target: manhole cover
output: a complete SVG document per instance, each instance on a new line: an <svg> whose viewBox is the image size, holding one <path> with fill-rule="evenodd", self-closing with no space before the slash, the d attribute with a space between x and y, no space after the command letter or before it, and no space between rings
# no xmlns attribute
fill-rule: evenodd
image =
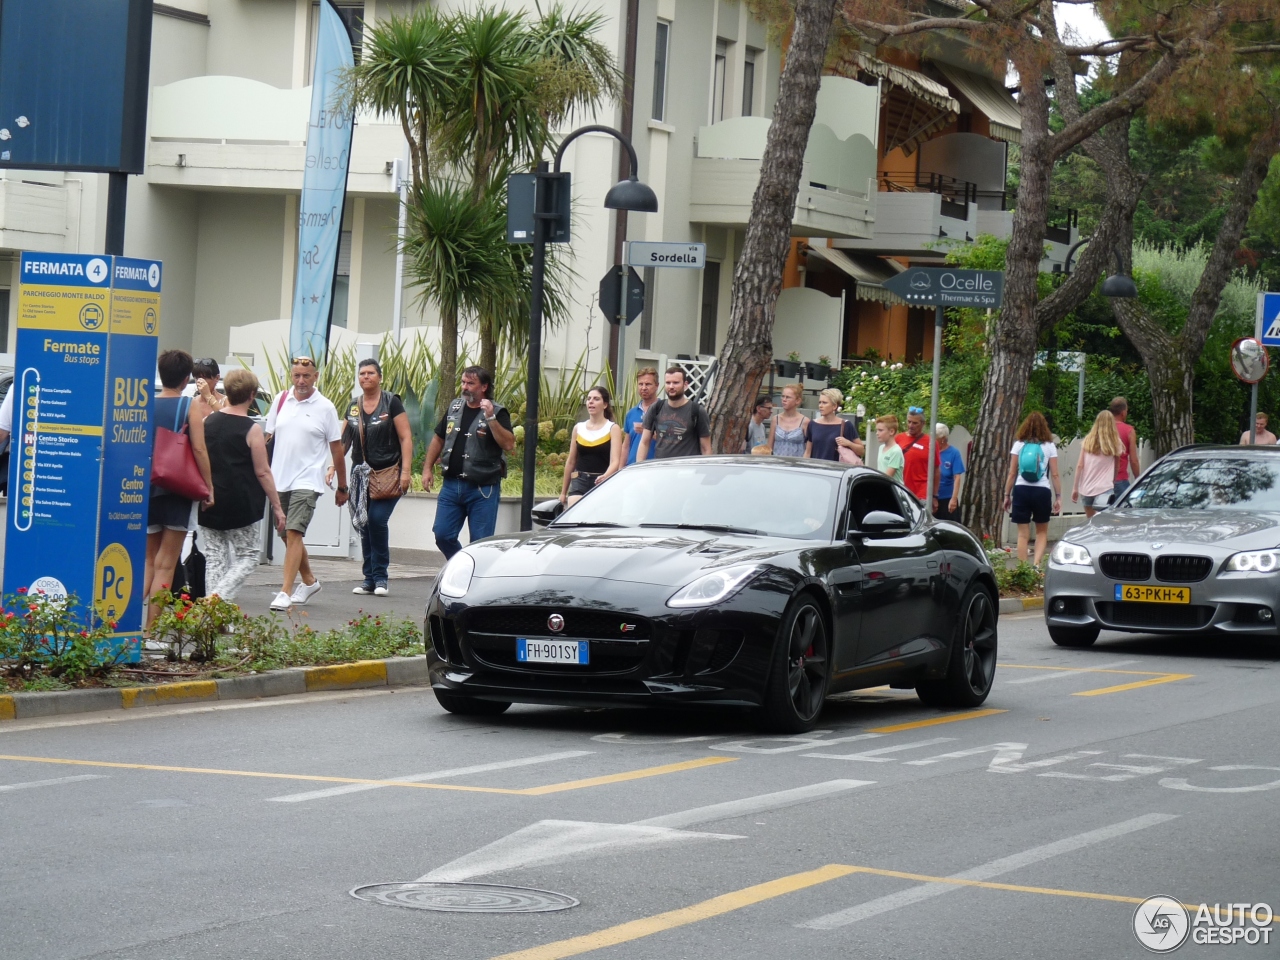
<svg viewBox="0 0 1280 960"><path fill-rule="evenodd" d="M565 910L579 905L579 900L563 894L531 888L481 883L419 882L401 882L365 885L351 890L351 895L361 900L406 908L446 912L497 913L535 913Z"/></svg>

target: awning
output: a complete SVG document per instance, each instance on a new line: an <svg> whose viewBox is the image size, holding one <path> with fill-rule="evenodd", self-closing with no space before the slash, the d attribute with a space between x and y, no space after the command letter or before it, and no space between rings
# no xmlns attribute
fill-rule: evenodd
<svg viewBox="0 0 1280 960"><path fill-rule="evenodd" d="M875 256L848 252L831 247L810 245L808 251L839 269L856 281L854 298L898 305L905 304L904 300L883 287L883 282L904 270L899 264Z"/></svg>
<svg viewBox="0 0 1280 960"><path fill-rule="evenodd" d="M837 63L834 73L853 78L877 78L883 81L885 151L901 148L909 156L919 143L937 130L952 122L959 113L961 107L945 85L918 72L881 61L870 54L859 51L847 56Z"/></svg>
<svg viewBox="0 0 1280 960"><path fill-rule="evenodd" d="M944 63L934 61L933 65L979 110L989 118L991 137L1017 144L1021 142L1021 121L1019 105L1010 93L996 81Z"/></svg>

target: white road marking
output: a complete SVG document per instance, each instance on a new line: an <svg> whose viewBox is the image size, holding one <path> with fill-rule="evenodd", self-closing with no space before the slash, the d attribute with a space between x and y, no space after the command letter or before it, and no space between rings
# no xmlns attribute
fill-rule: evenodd
<svg viewBox="0 0 1280 960"><path fill-rule="evenodd" d="M709 748L718 752L727 751L769 755L802 751L831 746L836 744L877 738L884 735L876 733L867 733L822 740L816 735L831 733L833 730L813 730L810 734L791 737L774 737L735 741L725 744L718 744ZM760 743L781 745L763 747L751 745Z"/></svg>
<svg viewBox="0 0 1280 960"><path fill-rule="evenodd" d="M1016 757L1011 759L1003 759L999 756L993 759L987 772L1018 773L1041 769L1059 764L1100 755L1106 751L1075 751L1069 753L1040 759L1023 763L1015 763ZM1039 774L1045 776L1048 774Z"/></svg>
<svg viewBox="0 0 1280 960"><path fill-rule="evenodd" d="M1280 779L1265 783L1238 787L1205 787L1194 785L1184 778L1161 778L1159 785L1175 790L1214 793L1235 794L1267 791L1280 788ZM1249 765L1224 765L1207 768L1216 772L1229 772L1250 770L1271 771L1280 771L1280 767Z"/></svg>
<svg viewBox="0 0 1280 960"><path fill-rule="evenodd" d="M106 775L78 775L73 776L5 785L0 785L0 793L9 792L75 782L86 781L106 778Z"/></svg>
<svg viewBox="0 0 1280 960"><path fill-rule="evenodd" d="M1122 666L1138 663L1140 661L1133 659L1129 659L1098 665L1088 668L1083 668L1053 671L1012 680L1004 680L1005 685L1034 683L1093 672L1104 669L1112 669Z"/></svg>
<svg viewBox="0 0 1280 960"><path fill-rule="evenodd" d="M502 871L599 853L605 849L665 846L717 839L741 839L735 835L700 833L634 824L620 824L550 820L544 820L530 825L438 868L420 878L419 882L457 882Z"/></svg>
<svg viewBox="0 0 1280 960"><path fill-rule="evenodd" d="M550 754L410 775L386 778L398 782L426 782L563 760L592 754L593 751L574 750ZM385 784L349 784L335 787L268 798L269 802L295 803L384 788Z"/></svg>
<svg viewBox="0 0 1280 960"><path fill-rule="evenodd" d="M1002 742L989 745L961 750L913 761L906 761L903 765L928 765L946 760L957 759L980 755L984 753L993 752L997 755L992 761L992 765L1010 763L1019 759L1027 748L1029 744L1012 742Z"/></svg>
<svg viewBox="0 0 1280 960"><path fill-rule="evenodd" d="M679 828L710 822L736 818L809 802L875 783L873 781L846 779L836 779L802 787L720 803L636 821L633 825Z"/></svg>
<svg viewBox="0 0 1280 960"><path fill-rule="evenodd" d="M1073 836L992 861L953 875L949 879L986 881L1048 859L1102 843L1176 819L1176 815L1153 813ZM831 930L962 889L962 886L942 883L925 883L829 914L823 915L797 925L808 929Z"/></svg>
<svg viewBox="0 0 1280 960"><path fill-rule="evenodd" d="M619 732L596 735L590 738L594 741L613 744L638 745L670 744L711 741L723 739L723 735L709 736L694 736L682 737L633 735Z"/></svg>
<svg viewBox="0 0 1280 960"><path fill-rule="evenodd" d="M813 753L802 754L805 757L811 757L860 761L881 763L886 762L893 762L896 758L882 755L948 742L953 742L956 738L941 737L856 753L847 754Z"/></svg>

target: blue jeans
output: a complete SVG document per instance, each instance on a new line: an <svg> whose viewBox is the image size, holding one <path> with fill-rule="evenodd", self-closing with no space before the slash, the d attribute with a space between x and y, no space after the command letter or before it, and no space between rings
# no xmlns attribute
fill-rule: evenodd
<svg viewBox="0 0 1280 960"><path fill-rule="evenodd" d="M389 547L388 521L400 498L383 500L367 500L367 523L361 532L361 539L363 558L363 576L366 585L384 583L388 581Z"/></svg>
<svg viewBox="0 0 1280 960"><path fill-rule="evenodd" d="M481 486L461 479L444 479L438 499L433 530L437 546L447 560L463 548L457 537L465 519L472 542L493 535L496 525L500 496L500 483Z"/></svg>
<svg viewBox="0 0 1280 960"><path fill-rule="evenodd" d="M1123 480L1116 480L1114 483L1114 497L1117 498L1126 491L1131 486L1131 481L1127 479Z"/></svg>

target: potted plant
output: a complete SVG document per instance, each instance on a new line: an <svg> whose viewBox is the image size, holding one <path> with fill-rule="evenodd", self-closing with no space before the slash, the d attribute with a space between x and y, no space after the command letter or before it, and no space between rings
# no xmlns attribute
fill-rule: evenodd
<svg viewBox="0 0 1280 960"><path fill-rule="evenodd" d="M806 364L806 375L808 379L826 381L830 377L831 367L831 360L829 356L821 355L816 363L811 362Z"/></svg>
<svg viewBox="0 0 1280 960"><path fill-rule="evenodd" d="M774 362L779 376L786 378L795 378L799 376L801 363L799 354L795 351L791 351L785 360L775 358Z"/></svg>

